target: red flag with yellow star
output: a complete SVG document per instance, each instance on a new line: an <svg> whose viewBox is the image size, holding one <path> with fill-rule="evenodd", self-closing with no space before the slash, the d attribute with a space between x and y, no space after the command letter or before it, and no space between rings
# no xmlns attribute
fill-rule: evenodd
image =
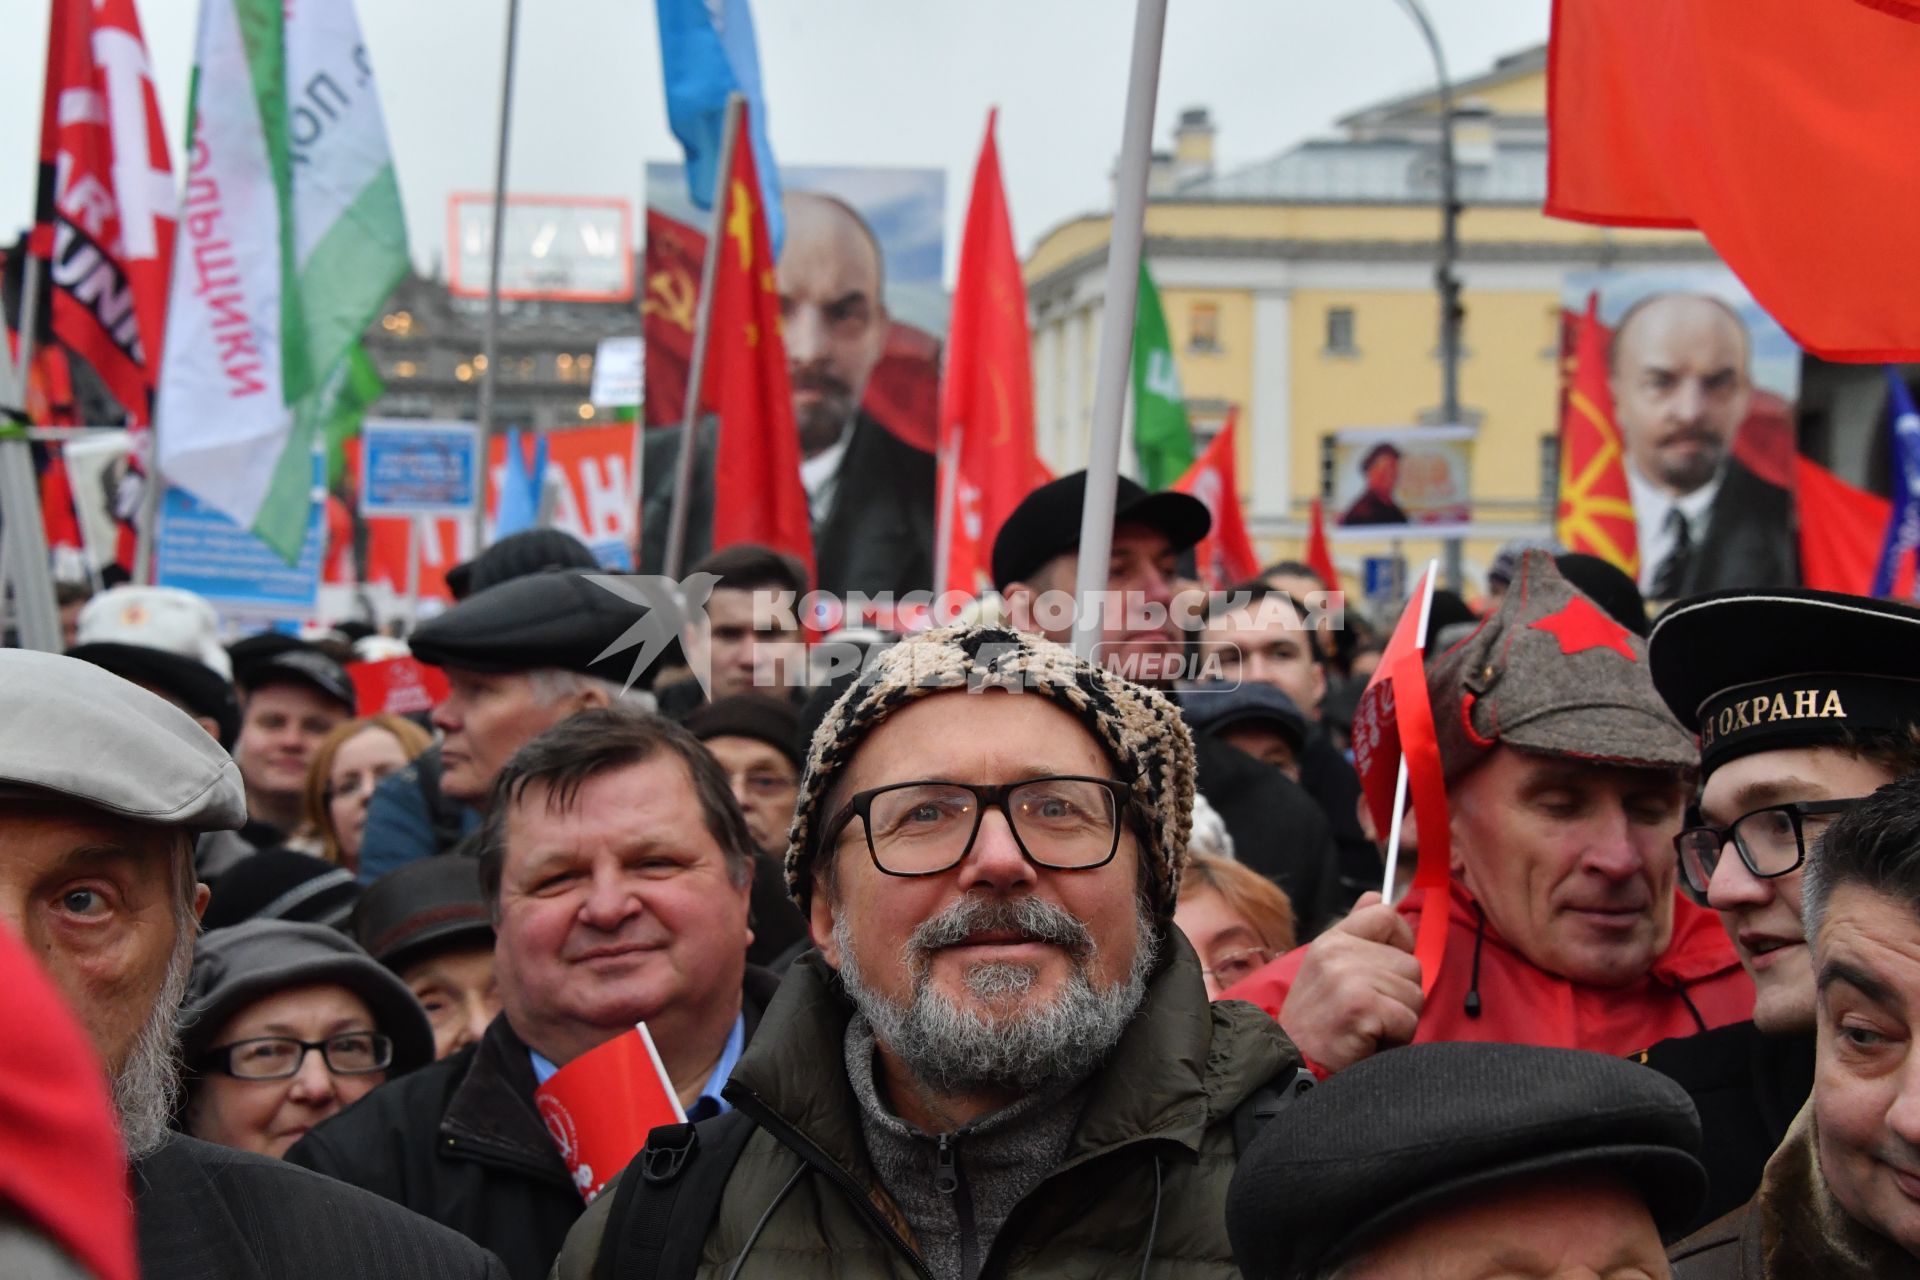
<svg viewBox="0 0 1920 1280"><path fill-rule="evenodd" d="M780 306L768 231L751 146L735 145L727 187L727 206L715 275L705 396L719 414L712 546L716 550L747 541L767 546L803 561L812 577L814 563L809 503L801 480L799 442L780 324ZM749 136L744 110L736 136Z"/></svg>
<svg viewBox="0 0 1920 1280"><path fill-rule="evenodd" d="M1568 550L1595 555L1614 564L1635 580L1639 574L1637 528L1628 485L1621 436L1614 419L1607 375L1608 331L1597 317L1597 294L1590 294L1584 314L1574 318L1575 340L1560 424L1559 497L1555 536Z"/></svg>

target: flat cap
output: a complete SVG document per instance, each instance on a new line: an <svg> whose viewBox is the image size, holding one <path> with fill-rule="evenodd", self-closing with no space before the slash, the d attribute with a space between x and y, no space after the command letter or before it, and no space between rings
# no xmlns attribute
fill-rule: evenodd
<svg viewBox="0 0 1920 1280"><path fill-rule="evenodd" d="M301 986L333 982L357 994L369 1007L378 1030L394 1040L393 1076L434 1061L435 1045L430 1022L411 990L340 931L321 925L283 920L254 920L206 933L197 941L189 976L181 1038L182 1058L191 1070L237 1014L263 998Z"/></svg>
<svg viewBox="0 0 1920 1280"><path fill-rule="evenodd" d="M1336 1074L1292 1102L1249 1145L1232 1179L1227 1198L1227 1226L1236 1259L1249 1280L1313 1280L1384 1239L1415 1216L1455 1197L1470 1197L1499 1183L1597 1171L1617 1173L1643 1198L1667 1239L1683 1231L1705 1197L1706 1173L1700 1161L1701 1131L1694 1104L1681 1086L1659 1073L1625 1059L1576 1050L1478 1042L1450 1042L1391 1049Z"/></svg>
<svg viewBox="0 0 1920 1280"><path fill-rule="evenodd" d="M594 570L600 567L592 552L583 542L561 530L550 528L537 528L518 531L494 542L471 560L454 565L444 575L455 600L461 600L505 581L536 573L568 568Z"/></svg>
<svg viewBox="0 0 1920 1280"><path fill-rule="evenodd" d="M1024 580L1056 556L1078 548L1086 486L1085 470L1060 477L1030 492L1007 517L996 536L991 557L994 586L1002 591L1012 582ZM1171 491L1152 493L1122 475L1117 481L1114 524L1139 523L1158 530L1168 538L1175 552L1189 548L1201 540L1211 528L1211 517L1204 503L1188 494Z"/></svg>
<svg viewBox="0 0 1920 1280"><path fill-rule="evenodd" d="M233 758L189 715L164 699L97 666L73 658L27 650L0 649L0 724L10 727L0 738L0 789L25 788L51 793L133 820L181 827L192 832L238 828L247 820L244 787Z"/></svg>
<svg viewBox="0 0 1920 1280"><path fill-rule="evenodd" d="M1699 763L1693 736L1680 725L1654 687L1646 657L1646 643L1569 583L1547 553L1531 550L1522 556L1515 578L1498 611L1483 619L1468 636L1427 660L1429 694L1445 777L1450 784L1500 745L1533 753L1629 767L1688 769Z"/></svg>
<svg viewBox="0 0 1920 1280"><path fill-rule="evenodd" d="M1742 756L1768 750L1836 744L1877 732L1905 733L1920 722L1920 608L1840 593L1800 589L1723 591L1675 603L1656 623L1648 646L1653 681L1681 724L1699 734L1705 772Z"/></svg>
<svg viewBox="0 0 1920 1280"><path fill-rule="evenodd" d="M491 945L494 934L490 911L482 891L477 858L445 853L412 861L380 877L365 889L353 911L349 932L377 961L396 972L427 955L453 945L469 943Z"/></svg>
<svg viewBox="0 0 1920 1280"><path fill-rule="evenodd" d="M646 610L596 583L580 571L551 571L510 579L478 592L418 627L409 639L413 655L432 665L492 673L518 672L556 667L624 683L631 674L636 650L628 648L600 660L600 655L645 616ZM651 683L651 670L637 682L644 687Z"/></svg>

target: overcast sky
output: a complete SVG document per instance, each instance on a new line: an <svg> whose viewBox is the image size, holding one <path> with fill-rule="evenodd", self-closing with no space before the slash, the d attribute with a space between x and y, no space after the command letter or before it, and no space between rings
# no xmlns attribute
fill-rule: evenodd
<svg viewBox="0 0 1920 1280"><path fill-rule="evenodd" d="M1133 17L1129 0L753 0L773 145L783 163L936 165L948 171L948 274L987 109L1001 107L1000 143L1018 241L1024 250L1062 221L1106 206L1111 165L1119 145ZM1225 167L1260 159L1329 129L1332 119L1369 102L1431 84L1431 61L1415 27L1393 0L1171 0L1154 139L1162 147L1182 107L1207 105L1217 125L1217 159ZM532 193L640 197L643 164L680 155L666 123L653 6L646 0L523 0L509 188ZM492 187L506 0L359 0L359 12L381 89L416 261L426 268L445 255L447 197ZM0 163L0 228L7 236L30 219L49 0L0 0L9 57L0 77L0 111L8 144ZM1456 79L1483 71L1495 57L1545 41L1550 0L1426 0ZM177 159L199 0L138 0Z"/></svg>

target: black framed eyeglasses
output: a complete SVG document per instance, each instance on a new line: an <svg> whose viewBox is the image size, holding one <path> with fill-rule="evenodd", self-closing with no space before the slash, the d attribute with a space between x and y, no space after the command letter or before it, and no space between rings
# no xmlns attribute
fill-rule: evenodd
<svg viewBox="0 0 1920 1280"><path fill-rule="evenodd" d="M1754 809L1723 829L1701 823L1685 827L1673 839L1683 877L1689 891L1703 901L1725 847L1731 842L1745 868L1759 880L1785 876L1803 865L1806 857L1806 823L1808 818L1822 818L1845 812L1859 802L1860 797L1841 800L1785 803Z"/></svg>
<svg viewBox="0 0 1920 1280"><path fill-rule="evenodd" d="M1036 866L1053 870L1089 870L1108 864L1116 854L1128 785L1112 778L1060 774L995 785L933 780L898 783L853 794L825 830L824 847L830 847L856 818L862 822L871 859L883 874L908 877L938 874L958 865L972 848L987 808L999 809L1023 855Z"/></svg>
<svg viewBox="0 0 1920 1280"><path fill-rule="evenodd" d="M329 1071L339 1075L365 1075L389 1069L393 1059L393 1040L379 1032L348 1032L310 1043L291 1037L264 1037L247 1039L209 1049L200 1061L200 1068L242 1079L269 1080L290 1078L299 1072L309 1052L319 1050Z"/></svg>

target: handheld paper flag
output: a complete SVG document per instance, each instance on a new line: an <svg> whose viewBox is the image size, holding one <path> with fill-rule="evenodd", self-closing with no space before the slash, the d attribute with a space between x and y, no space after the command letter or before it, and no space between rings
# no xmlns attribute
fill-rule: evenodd
<svg viewBox="0 0 1920 1280"><path fill-rule="evenodd" d="M590 1204L613 1177L622 1171L644 1145L649 1132L657 1126L687 1121L644 1022L630 1034L623 1034L572 1061L535 1090L535 1103L583 1199Z"/></svg>

